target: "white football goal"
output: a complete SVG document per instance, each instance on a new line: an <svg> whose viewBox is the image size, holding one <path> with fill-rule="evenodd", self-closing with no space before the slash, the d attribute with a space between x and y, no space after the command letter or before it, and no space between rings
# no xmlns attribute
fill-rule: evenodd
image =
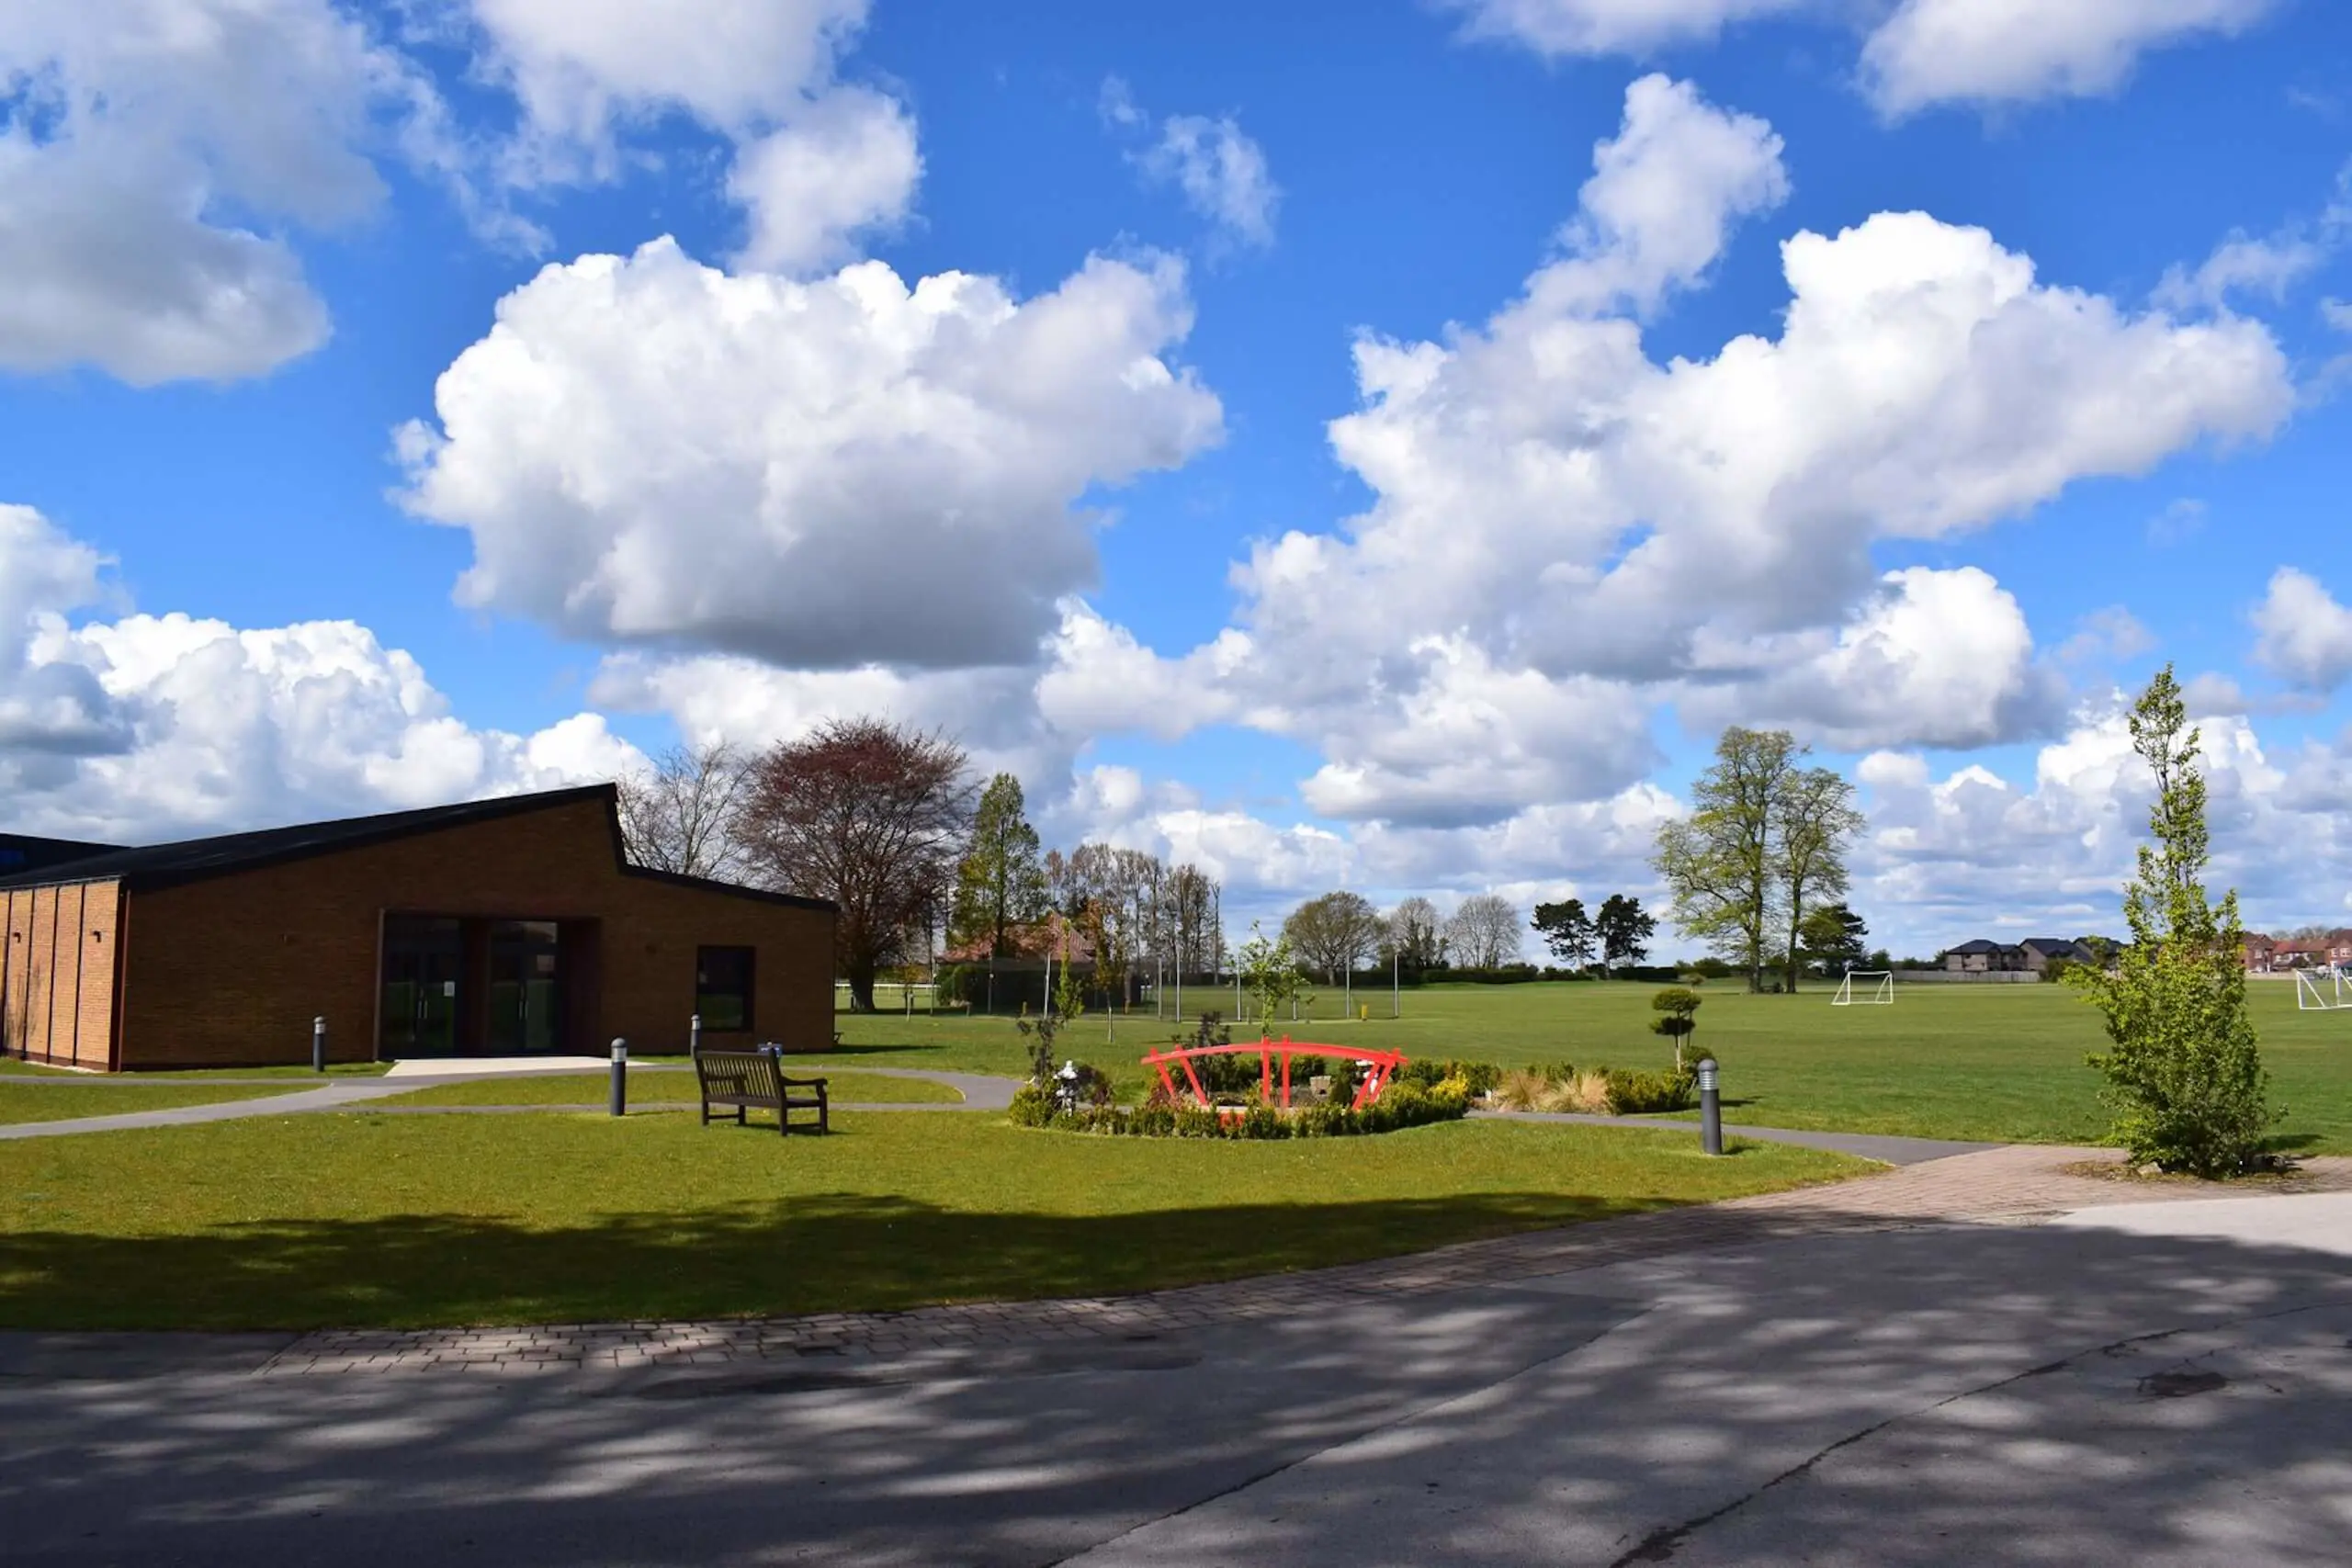
<svg viewBox="0 0 2352 1568"><path fill-rule="evenodd" d="M1849 970L1845 975L1831 1005L1839 1006L1881 1004L1889 1006L1894 1001L1893 972Z"/></svg>
<svg viewBox="0 0 2352 1568"><path fill-rule="evenodd" d="M2317 970L2301 969L2296 971L2299 1010L2352 1010L2352 976L2340 964Z"/></svg>

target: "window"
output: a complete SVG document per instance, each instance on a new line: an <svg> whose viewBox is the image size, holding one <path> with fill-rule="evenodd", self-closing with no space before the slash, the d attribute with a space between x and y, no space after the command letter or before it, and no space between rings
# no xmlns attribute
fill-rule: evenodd
<svg viewBox="0 0 2352 1568"><path fill-rule="evenodd" d="M752 1029L754 949L748 947L705 947L697 949L696 1010L706 1032L747 1032Z"/></svg>

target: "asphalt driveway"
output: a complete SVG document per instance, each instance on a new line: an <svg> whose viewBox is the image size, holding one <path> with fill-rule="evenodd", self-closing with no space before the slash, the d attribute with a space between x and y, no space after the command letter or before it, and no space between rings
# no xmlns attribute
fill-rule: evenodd
<svg viewBox="0 0 2352 1568"><path fill-rule="evenodd" d="M1337 1297L1309 1313L1150 1334L516 1380L447 1372L268 1376L276 1337L0 1344L0 1537L11 1563L2248 1563L2341 1560L2352 1467L2352 1199L2326 1194L2091 1211L2052 1224L1933 1224L1876 1233L1716 1237L1697 1250L1418 1295Z"/></svg>

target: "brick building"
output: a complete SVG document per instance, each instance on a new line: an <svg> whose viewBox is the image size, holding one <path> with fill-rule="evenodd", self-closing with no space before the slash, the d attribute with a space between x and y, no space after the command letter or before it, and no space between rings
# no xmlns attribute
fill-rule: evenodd
<svg viewBox="0 0 2352 1568"><path fill-rule="evenodd" d="M683 1050L690 1015L700 1012L710 1043L814 1048L831 1043L833 905L630 866L624 859L613 788L610 784L133 849L0 837L24 869L1 873L0 1052L33 1060L109 1070L308 1062L312 1018L326 1019L330 1059L345 1062L408 1056L601 1052L615 1035L648 1049Z"/></svg>

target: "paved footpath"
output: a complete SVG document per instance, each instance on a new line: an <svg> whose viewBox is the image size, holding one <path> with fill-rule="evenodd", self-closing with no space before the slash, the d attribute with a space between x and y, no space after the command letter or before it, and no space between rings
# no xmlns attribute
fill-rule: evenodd
<svg viewBox="0 0 2352 1568"><path fill-rule="evenodd" d="M341 1111L456 1082L546 1076L526 1072L492 1071L476 1073L448 1072L430 1077L333 1077L312 1089L271 1094L250 1099L107 1115L0 1125L0 1141L195 1124L262 1116ZM842 1067L836 1070L938 1082L956 1089L964 1096L962 1103L864 1104L836 1101L836 1110L940 1111L1003 1111L1019 1081L984 1075L921 1069ZM8 1085L108 1084L133 1088L153 1082L243 1085L285 1090L290 1080L281 1077L175 1079L13 1075L0 1081ZM485 1114L603 1111L606 1104L601 1098L575 1105L540 1104L519 1106L372 1106L382 1114ZM639 1105L633 1113L691 1109L694 1102L668 1101ZM630 1068L632 1074L687 1071L683 1066L648 1065Z"/></svg>
<svg viewBox="0 0 2352 1568"><path fill-rule="evenodd" d="M2341 1561L2352 1474L2352 1162L2323 1161L2266 1191L2106 1179L2101 1151L2011 1147L1919 1163L1849 1183L1464 1246L1375 1264L1132 1298L761 1322L341 1337L0 1337L0 1539L14 1563L560 1564L2253 1564Z"/></svg>

